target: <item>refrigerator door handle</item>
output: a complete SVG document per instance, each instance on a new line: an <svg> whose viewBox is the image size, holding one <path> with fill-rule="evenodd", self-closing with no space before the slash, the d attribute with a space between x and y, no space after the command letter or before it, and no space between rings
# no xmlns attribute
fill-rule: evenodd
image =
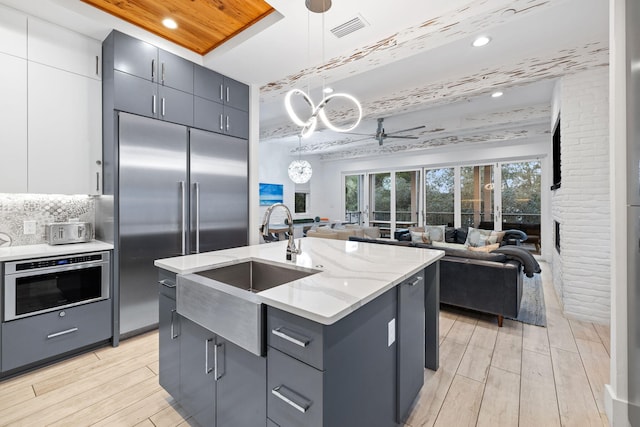
<svg viewBox="0 0 640 427"><path fill-rule="evenodd" d="M181 226L181 235L182 251L182 255L186 255L186 228L185 224L186 216L186 202L185 185L185 181L179 181L181 192L182 211Z"/></svg>
<svg viewBox="0 0 640 427"><path fill-rule="evenodd" d="M194 183L195 191L195 221L196 225L195 236L195 253L200 253L200 185L199 181Z"/></svg>

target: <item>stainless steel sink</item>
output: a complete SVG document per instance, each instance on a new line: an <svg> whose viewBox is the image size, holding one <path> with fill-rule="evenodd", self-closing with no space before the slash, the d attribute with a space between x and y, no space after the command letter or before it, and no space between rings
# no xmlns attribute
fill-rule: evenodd
<svg viewBox="0 0 640 427"><path fill-rule="evenodd" d="M195 274L221 282L225 284L229 285L252 292L258 292L314 274L318 272L313 270L298 270L274 265L256 261L247 261L240 263L231 265L201 272Z"/></svg>
<svg viewBox="0 0 640 427"><path fill-rule="evenodd" d="M320 272L319 270L297 269L256 261L251 260L187 275L177 275L177 313L193 321L254 354L262 356L265 352L264 307L256 293Z"/></svg>

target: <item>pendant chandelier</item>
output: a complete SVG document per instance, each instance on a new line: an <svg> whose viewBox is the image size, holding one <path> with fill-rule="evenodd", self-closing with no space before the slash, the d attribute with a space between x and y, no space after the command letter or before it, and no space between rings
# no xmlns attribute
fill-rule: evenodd
<svg viewBox="0 0 640 427"><path fill-rule="evenodd" d="M299 136L299 156L298 160L293 160L290 164L288 168L288 173L289 177L294 183L299 184L303 184L309 181L312 175L312 168L309 162L305 160L300 160L301 154L301 136Z"/></svg>
<svg viewBox="0 0 640 427"><path fill-rule="evenodd" d="M362 108L360 103L354 96L345 93L327 94L316 106L311 98L309 87L306 93L302 90L297 88L289 91L285 97L285 108L289 116L294 123L302 128L300 132L301 137L306 138L313 134L317 126L319 120L323 122L326 127L335 132L348 132L356 128L362 119ZM354 123L350 126L340 128L331 123L326 113L325 108L329 101L340 98L353 104L358 113L358 116ZM331 0L305 0L306 7L310 12L319 13L323 13L322 20L322 64L324 64L324 55L325 51L324 40L325 25L324 18L324 14L331 6ZM310 108L310 114L309 118L305 120L299 117L294 110L292 104L292 98L295 96L301 96L305 102ZM308 25L308 45L309 57L311 52L310 41L310 19ZM323 89L322 94L326 93L323 80Z"/></svg>

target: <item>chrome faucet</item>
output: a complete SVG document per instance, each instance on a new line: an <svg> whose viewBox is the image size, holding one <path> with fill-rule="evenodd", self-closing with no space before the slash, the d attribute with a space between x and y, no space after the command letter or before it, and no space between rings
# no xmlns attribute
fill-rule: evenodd
<svg viewBox="0 0 640 427"><path fill-rule="evenodd" d="M285 209L289 228L288 233L289 234L286 252L286 259L296 262L296 255L302 253L300 246L296 247L294 239L293 221L291 213L288 207L282 203L275 203L267 208L260 230L265 238L269 236L269 222L272 211L277 207L281 207Z"/></svg>

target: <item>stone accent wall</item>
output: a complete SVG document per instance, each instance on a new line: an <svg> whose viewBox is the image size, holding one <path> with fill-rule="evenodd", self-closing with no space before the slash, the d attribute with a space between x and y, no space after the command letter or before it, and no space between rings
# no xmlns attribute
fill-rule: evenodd
<svg viewBox="0 0 640 427"><path fill-rule="evenodd" d="M0 197L0 247L39 244L46 243L45 234L45 227L47 223L75 220L94 223L95 217L95 206L94 199L88 196L49 195L31 194L8 194L2 193ZM23 234L23 221L36 221L36 234L28 235Z"/></svg>
<svg viewBox="0 0 640 427"><path fill-rule="evenodd" d="M561 148L561 187L552 193L552 218L560 222L561 250L559 255L554 247L552 263L554 284L566 314L571 317L607 324L610 318L610 264L611 260L610 239L609 150L609 113L608 97L609 91L608 68L603 67L561 78L560 86Z"/></svg>

